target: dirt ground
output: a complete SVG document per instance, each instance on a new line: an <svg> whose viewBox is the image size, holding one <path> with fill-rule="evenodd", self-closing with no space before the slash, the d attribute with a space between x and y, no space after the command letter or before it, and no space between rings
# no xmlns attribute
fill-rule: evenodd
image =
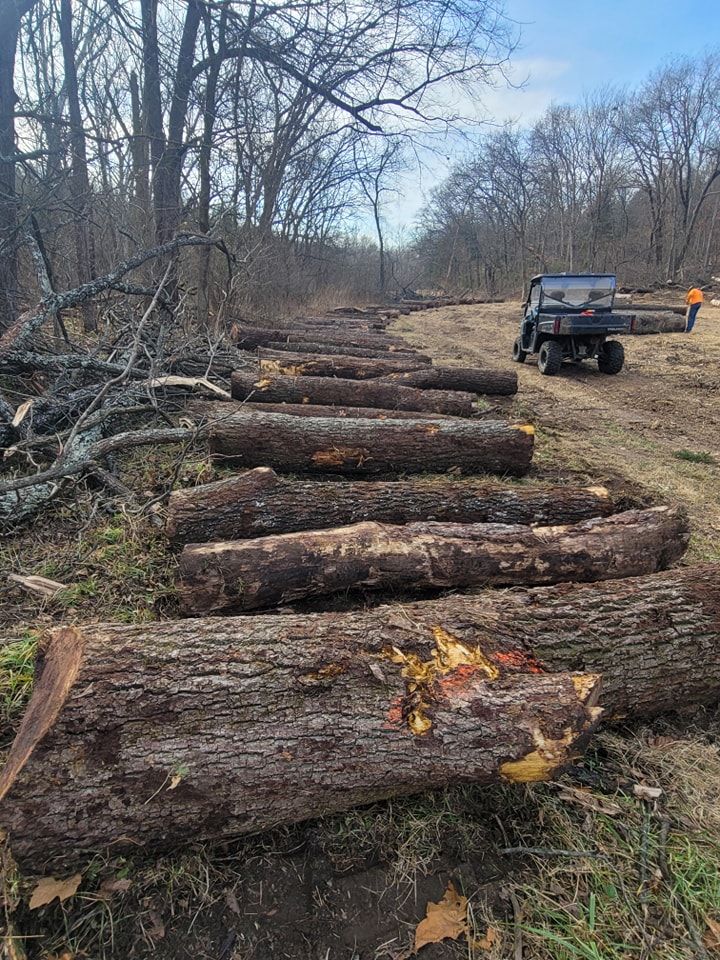
<svg viewBox="0 0 720 960"><path fill-rule="evenodd" d="M6 926L5 955L13 960L103 960L110 957L221 960L398 960L412 956L412 934L430 902L440 900L450 879L469 899L469 936L422 948L420 960L572 960L577 957L593 960L682 960L713 955L712 923L720 934L720 757L714 715L702 715L689 726L671 719L648 730L603 735L582 764L560 783L522 789L505 786L482 790L469 785L421 797L400 799L218 847L200 845L159 858L98 858L86 867L77 896L31 913L26 904L35 880L17 875L6 859L3 888ZM691 514L694 532L689 561L720 559L720 310L706 307L694 333L626 338L627 368L617 377L602 376L593 365L566 368L557 378L541 377L533 361L517 367L521 388L514 399L487 398L486 411L537 425L535 479L606 483L620 503L683 502ZM67 509L0 549L0 564L59 578L84 576L54 607L8 591L0 604L0 631L18 637L21 622L31 627L66 619L94 619L112 609L120 620L151 619L173 615L173 563L159 535L121 517L79 521ZM517 330L519 305L455 307L404 316L394 327L440 362L511 366L510 349ZM637 781L662 787L663 797L650 805L632 791ZM212 469L201 457L193 468L203 480ZM135 482L152 490L155 480L144 471Z"/></svg>
<svg viewBox="0 0 720 960"><path fill-rule="evenodd" d="M607 482L613 489L625 483L634 496L643 494L657 502L685 503L695 528L689 559L720 560L720 308L704 305L693 333L624 337L626 368L616 378L600 374L595 364L565 365L557 377L541 377L532 357L523 365L513 365L519 376L519 392L511 404L493 404L537 425L536 468L565 475L568 468L588 473L594 482ZM410 315L396 325L412 344L425 348L438 363L474 363L507 367L520 316L520 304L508 304L454 307Z"/></svg>

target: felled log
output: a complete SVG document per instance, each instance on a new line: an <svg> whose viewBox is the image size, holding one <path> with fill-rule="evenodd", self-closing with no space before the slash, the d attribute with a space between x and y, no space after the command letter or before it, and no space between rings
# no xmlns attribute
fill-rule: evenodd
<svg viewBox="0 0 720 960"><path fill-rule="evenodd" d="M442 413L452 416L466 417L472 415L474 399L472 394L452 391L423 390L372 380L354 380L324 377L288 377L262 373L258 374L244 371L234 371L231 378L231 390L233 398L239 400L251 399L258 403L269 402L311 403L325 405L333 404Z"/></svg>
<svg viewBox="0 0 720 960"><path fill-rule="evenodd" d="M488 472L520 476L527 472L532 458L535 430L529 425L514 425L499 421L472 421L460 419L417 420L413 419L376 420L343 418L306 418L275 414L256 413L230 417L205 428L209 446L213 453L249 467L268 466L287 472L338 473L362 476L399 473L440 472L455 468L471 473Z"/></svg>
<svg viewBox="0 0 720 960"><path fill-rule="evenodd" d="M355 347L313 342L297 343L291 343L283 342L268 342L265 348L278 352L308 353L326 355L337 355L380 358L388 357L399 358L408 358L428 364L432 362L430 356L420 353L409 346L401 347L392 346L388 349L375 349L364 347L355 348Z"/></svg>
<svg viewBox="0 0 720 960"><path fill-rule="evenodd" d="M231 330L231 336L238 349L253 349L260 346L266 346L272 342L283 341L290 344L322 341L323 344L353 347L366 347L374 349L389 349L393 346L402 348L406 341L380 332L361 332L334 330L326 332L317 330L309 331L254 327L234 324Z"/></svg>
<svg viewBox="0 0 720 960"><path fill-rule="evenodd" d="M511 395L517 393L518 381L516 372L494 369L444 366L431 366L406 372L394 372L383 375L384 382L392 382L422 389L434 389L464 391L480 394Z"/></svg>
<svg viewBox="0 0 720 960"><path fill-rule="evenodd" d="M0 823L9 836L10 849L25 871L44 872L83 863L110 847L113 856L146 848L175 849L179 844L230 837L456 782L533 781L551 778L578 754L599 720L597 675L586 673L545 674L517 648L510 650L509 663L490 659L481 646L463 644L439 625L379 629L384 615L370 615L370 636L363 617L353 614L353 621L286 617L170 622L139 626L111 624L55 630L42 645L34 692L0 779Z"/></svg>
<svg viewBox="0 0 720 960"><path fill-rule="evenodd" d="M606 488L548 487L492 484L474 479L413 478L402 481L317 481L280 478L271 468L259 467L240 475L189 489L174 491L169 498L166 534L173 545L269 536L303 530L317 530L368 521L399 524L428 520L462 523L483 523L546 524L571 523L613 513L613 504Z"/></svg>
<svg viewBox="0 0 720 960"><path fill-rule="evenodd" d="M420 413L416 411L387 410L380 408L337 406L313 404L283 403L258 403L233 401L227 402L216 402L199 400L188 403L186 410L190 415L206 421L221 419L237 414L245 414L257 412L274 413L305 417L343 417L373 419L420 419L427 420L446 419L446 415L427 411Z"/></svg>
<svg viewBox="0 0 720 960"><path fill-rule="evenodd" d="M540 585L567 581L582 582L641 575L665 569L685 552L689 538L688 518L679 511L660 507L587 520L575 525L533 528L521 525L421 522L400 526L366 522L350 526L254 539L187 545L180 558L178 589L183 613L192 615L256 609L357 588L368 590L407 589L441 589L477 586Z"/></svg>
<svg viewBox="0 0 720 960"><path fill-rule="evenodd" d="M261 373L275 374L289 376L317 376L361 380L371 379L399 373L417 370L429 365L425 362L409 357L378 359L337 355L318 355L258 349L258 354ZM412 383L404 385L416 386Z"/></svg>

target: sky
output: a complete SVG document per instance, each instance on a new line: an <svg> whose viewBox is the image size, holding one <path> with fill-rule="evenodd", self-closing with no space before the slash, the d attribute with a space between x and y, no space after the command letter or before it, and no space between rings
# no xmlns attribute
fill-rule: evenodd
<svg viewBox="0 0 720 960"><path fill-rule="evenodd" d="M484 111L499 123L511 121L530 125L554 102L577 102L585 94L606 85L635 86L665 61L679 55L694 55L714 46L720 48L720 0L506 0L506 13L518 26L522 38L512 60L511 72L514 88L501 83L482 97ZM452 161L440 157L427 160L428 170L404 176L398 184L399 195L387 203L385 217L387 223L395 232L410 229L427 195L447 173ZM447 154L454 154L457 148L450 148Z"/></svg>

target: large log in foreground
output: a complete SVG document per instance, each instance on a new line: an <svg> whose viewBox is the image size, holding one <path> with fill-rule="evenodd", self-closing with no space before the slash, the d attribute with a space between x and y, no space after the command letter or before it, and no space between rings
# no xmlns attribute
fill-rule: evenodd
<svg viewBox="0 0 720 960"><path fill-rule="evenodd" d="M427 520L466 523L560 524L612 514L613 504L606 488L547 487L492 484L474 479L428 478L409 478L403 481L323 481L280 478L271 468L259 467L241 475L192 488L173 492L169 498L166 534L173 545L268 536L304 530L315 530L370 521L398 524Z"/></svg>
<svg viewBox="0 0 720 960"><path fill-rule="evenodd" d="M256 609L352 589L441 589L477 586L540 585L569 581L582 582L642 575L665 569L685 552L689 538L688 518L677 510L661 507L584 521L576 525L533 528L521 525L420 522L402 526L365 522L353 526L245 540L188 545L180 557L178 590L183 613L191 615Z"/></svg>
<svg viewBox="0 0 720 960"><path fill-rule="evenodd" d="M231 391L234 399L276 403L310 403L322 405L341 405L442 413L452 416L470 416L473 411L474 396L470 394L452 391L422 390L373 380L353 380L325 377L290 377L234 371L231 378Z"/></svg>
<svg viewBox="0 0 720 960"><path fill-rule="evenodd" d="M211 452L248 467L265 465L285 472L336 473L363 476L404 473L430 473L456 469L471 473L487 472L520 476L526 473L531 463L534 443L534 427L489 420L438 419L431 421L420 419L375 420L348 418L306 418L277 414L254 413L237 415L209 425L206 434Z"/></svg>
<svg viewBox="0 0 720 960"><path fill-rule="evenodd" d="M516 372L493 369L464 367L433 366L406 372L395 372L384 376L384 382L392 382L422 389L432 389L466 391L473 393L497 395L511 395L517 393L518 381Z"/></svg>
<svg viewBox="0 0 720 960"><path fill-rule="evenodd" d="M342 613L264 615L58 631L50 638L29 707L0 779L0 824L10 832L11 848L25 868L86 861L93 850L111 843L116 853L137 843L160 846L251 831L389 796L465 780L485 780L496 770L511 780L551 777L577 746L581 726L587 734L595 681L568 680L568 670L603 674L602 705L610 719L644 718L690 705L715 703L720 695L720 566L706 565L624 580L487 593Z"/></svg>
<svg viewBox="0 0 720 960"><path fill-rule="evenodd" d="M485 783L500 778L520 782L551 778L579 752L598 720L598 678L590 673L545 675L517 647L508 665L490 659L483 648L463 644L437 624L414 631L365 631L364 618L354 614L355 630L339 622L297 618L242 618L133 626L107 625L56 630L43 647L35 689L0 780L0 823L9 834L11 850L25 869L45 870L87 862L96 851L111 846L113 855L147 846L172 849L183 843L227 837L342 810L381 799L463 781Z"/></svg>
<svg viewBox="0 0 720 960"><path fill-rule="evenodd" d="M385 358L373 358L336 355L318 355L259 349L258 354L261 373L278 374L288 376L313 376L336 377L347 379L364 380L380 377L395 373L417 370L428 366L426 362L408 357L397 358L389 356ZM404 384L411 386L415 384Z"/></svg>

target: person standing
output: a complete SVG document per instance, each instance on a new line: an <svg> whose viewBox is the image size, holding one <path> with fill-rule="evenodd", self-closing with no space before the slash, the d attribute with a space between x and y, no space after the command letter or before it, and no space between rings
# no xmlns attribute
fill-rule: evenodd
<svg viewBox="0 0 720 960"><path fill-rule="evenodd" d="M686 314L686 325L685 332L690 334L695 324L696 318L704 299L702 291L696 287L689 290L686 296L687 311Z"/></svg>

